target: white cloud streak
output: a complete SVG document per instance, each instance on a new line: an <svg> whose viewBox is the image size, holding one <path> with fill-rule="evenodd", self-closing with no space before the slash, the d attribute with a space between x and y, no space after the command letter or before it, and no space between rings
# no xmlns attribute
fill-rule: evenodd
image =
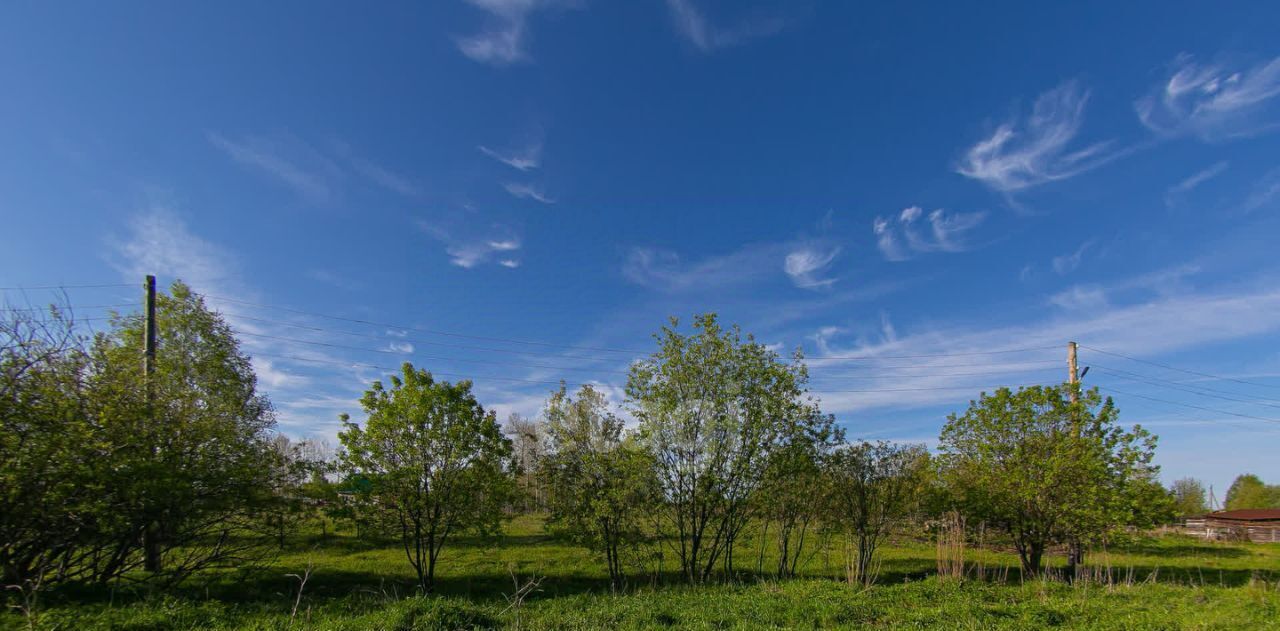
<svg viewBox="0 0 1280 631"><path fill-rule="evenodd" d="M966 152L957 169L960 174L977 180L997 191L1008 193L1024 190L1047 182L1069 178L1101 165L1119 154L1109 151L1110 142L1100 142L1077 148L1074 143L1082 125L1089 94L1074 81L1068 81L1038 96L1029 116L1000 124L990 136L974 145Z"/></svg>
<svg viewBox="0 0 1280 631"><path fill-rule="evenodd" d="M1052 260L1052 266L1055 272L1061 275L1065 275L1073 271L1079 267L1083 260L1085 253L1095 244L1095 240L1091 239L1081 244L1073 253L1054 257Z"/></svg>
<svg viewBox="0 0 1280 631"><path fill-rule="evenodd" d="M550 197L543 191L539 188L532 185L519 183L504 183L503 188L514 197L521 199L528 199L549 205L555 203L554 199Z"/></svg>
<svg viewBox="0 0 1280 631"><path fill-rule="evenodd" d="M1188 292L1157 296L1150 300L1117 306L1108 304L1104 288L1082 288L1059 295L1054 304L1064 309L1047 318L1025 324L982 328L955 326L923 330L904 335L899 332L895 340L844 347L833 345L834 331L825 331L816 359L826 356L863 358L858 360L812 360L822 378L812 389L820 394L825 412L846 413L872 409L913 409L945 404L962 404L980 389L973 384L1059 383L1065 378L1065 365L1042 368L1028 361L1063 358L1063 352L1047 350L1021 355L977 355L965 358L963 370L955 368L955 357L925 358L910 361L910 368L887 370L886 365L903 365L902 361L877 356L968 353L1008 348L1064 347L1068 340L1127 355L1156 358L1163 354L1280 331L1280 291L1267 287L1215 292ZM876 392L842 393L829 390L854 388ZM903 386L907 380L913 392L892 391ZM984 373L980 376L960 375L956 372Z"/></svg>
<svg viewBox="0 0 1280 631"><path fill-rule="evenodd" d="M500 67L532 61L527 50L529 23L531 15L539 10L551 8L572 8L577 3L553 0L465 0L470 4L488 14L486 27L480 32L473 35L456 38L456 45L463 54L474 61Z"/></svg>
<svg viewBox="0 0 1280 631"><path fill-rule="evenodd" d="M1253 212L1269 205L1280 196L1280 167L1271 170L1256 182L1242 205L1243 212Z"/></svg>
<svg viewBox="0 0 1280 631"><path fill-rule="evenodd" d="M541 164L542 142L536 142L519 149L495 150L482 145L477 147L482 153L504 164L521 171L527 171L538 168Z"/></svg>
<svg viewBox="0 0 1280 631"><path fill-rule="evenodd" d="M778 273L777 261L788 253L795 244L781 243L770 243L745 246L728 254L706 257L696 262L686 262L675 252L659 248L633 247L628 252L622 268L623 276L636 284L667 292L682 292L729 288L765 279Z"/></svg>
<svg viewBox="0 0 1280 631"><path fill-rule="evenodd" d="M340 169L329 160L314 150L299 142L292 142L255 137L232 140L210 131L206 137L216 147L240 164L252 168L285 184L302 196L314 202L322 203L330 201L334 195L334 180L340 175Z"/></svg>
<svg viewBox="0 0 1280 631"><path fill-rule="evenodd" d="M820 278L821 273L828 268L840 251L839 247L822 248L814 245L807 245L787 254L784 260L783 269L797 287L812 289L828 287L836 282L836 278Z"/></svg>
<svg viewBox="0 0 1280 631"><path fill-rule="evenodd" d="M423 221L418 223L419 228L433 238L445 244L445 251L449 255L451 264L466 269L471 269L492 262L501 254L507 254L496 261L499 265L509 268L519 267L519 260L512 255L521 248L521 240L508 229L500 226L494 226L494 234L486 236L482 235L460 236L437 225Z"/></svg>
<svg viewBox="0 0 1280 631"><path fill-rule="evenodd" d="M1202 184L1224 173L1229 167L1229 163L1225 161L1220 161L1186 178L1168 189L1165 196L1166 205L1172 206L1181 198Z"/></svg>
<svg viewBox="0 0 1280 631"><path fill-rule="evenodd" d="M1148 129L1165 136L1192 135L1209 142L1254 135L1280 128L1280 97L1280 57L1246 68L1221 64L1198 64L1192 56L1183 54L1171 63L1169 77L1133 104L1139 119Z"/></svg>
<svg viewBox="0 0 1280 631"><path fill-rule="evenodd" d="M960 252L971 248L966 237L987 218L985 212L958 213L937 209L929 213L926 220L921 220L924 215L924 210L916 205L901 211L896 218L877 217L872 224L878 247L888 261L906 261L916 254L934 252ZM921 231L920 224L928 223L927 230Z"/></svg>
<svg viewBox="0 0 1280 631"><path fill-rule="evenodd" d="M684 38L701 51L708 52L741 44L756 39L772 36L783 30L788 23L780 17L758 17L742 20L731 27L724 27L711 23L692 0L667 0L667 6L676 29Z"/></svg>

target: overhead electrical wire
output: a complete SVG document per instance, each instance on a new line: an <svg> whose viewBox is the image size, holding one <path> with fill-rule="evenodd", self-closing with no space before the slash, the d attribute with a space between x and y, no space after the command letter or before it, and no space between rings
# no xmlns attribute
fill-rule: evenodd
<svg viewBox="0 0 1280 631"><path fill-rule="evenodd" d="M1181 368L1161 363L1130 356L1080 344L1080 348L1084 348L1096 352L1121 358L1162 368L1169 370L1225 381L1230 381L1247 385L1276 389L1280 389L1280 386L1255 382L1241 379Z"/></svg>
<svg viewBox="0 0 1280 631"><path fill-rule="evenodd" d="M218 296L204 295L208 299L257 308L272 309L303 315L395 330L414 331L443 336L503 343L608 353L649 354L640 350L555 343L491 336L476 335L339 316ZM441 361L482 364L535 369L585 371L623 375L625 371L536 364L516 364L490 360L435 356L392 349L375 349L243 331L237 331L242 335L285 342L362 352L414 356ZM1240 403L1280 408L1267 400L1255 400L1210 394L1233 395L1239 394L1159 378L1154 376L1097 365L1098 370L1116 375L1120 378L1192 394ZM498 348L472 346L406 338L384 338L380 336L279 321L232 313L229 317L321 332L457 348L474 351L508 353L541 358L539 354ZM871 355L806 357L805 361L881 361L891 359L920 359L1026 353L1055 349L1057 345L1020 348L950 353L895 355ZM1037 382L1002 386L935 386L914 388L814 389L813 394L949 391L1044 385ZM1129 356L1086 345L1079 346L1088 350L1170 370L1212 379L1270 388L1278 386L1191 370ZM1272 423L1280 423L1278 419L1246 414L1153 397L1100 385L1101 390L1166 404ZM1041 372L1048 369L1024 370L1010 367L992 371L883 375L901 380L1023 372ZM253 353L262 356L299 361L392 370L396 369L369 363L319 359L269 353ZM20 287L0 287L4 290L73 289L132 287L134 284L85 284ZM926 370L967 364L923 364L896 366L877 365L857 368L879 372L886 369ZM559 385L561 381L537 380L487 375L478 378L527 383ZM69 306L67 310L133 307L133 303ZM610 361L600 357L562 355L555 358L595 361ZM26 312L41 311L45 309L5 307L3 311ZM1025 361L1023 365L1057 363L1057 361ZM852 380L859 377L821 377L820 379ZM438 372L442 375L467 377L460 373ZM79 321L106 320L111 318L83 318Z"/></svg>
<svg viewBox="0 0 1280 631"><path fill-rule="evenodd" d="M1202 392L1188 388L1164 383L1157 379L1150 379L1136 373L1127 373L1133 376L1127 376L1117 373L1126 373L1125 371L1118 371L1093 365L1097 370L1110 374L1115 374L1117 378L1132 380L1163 388L1181 391L1200 396L1235 402L1269 407L1280 409L1280 405L1262 400L1248 399L1226 396L1209 392Z"/></svg>
<svg viewBox="0 0 1280 631"><path fill-rule="evenodd" d="M110 288L137 287L141 285L135 284L116 283L114 284L91 284L69 285L20 286L4 287L0 287L0 290L7 291L46 290L79 289Z"/></svg>
<svg viewBox="0 0 1280 631"><path fill-rule="evenodd" d="M1280 423L1280 419L1271 418L1239 413L1163 399L1120 390L1105 386L1098 386L1100 390L1106 391L1168 404L1238 417L1263 421L1274 423Z"/></svg>

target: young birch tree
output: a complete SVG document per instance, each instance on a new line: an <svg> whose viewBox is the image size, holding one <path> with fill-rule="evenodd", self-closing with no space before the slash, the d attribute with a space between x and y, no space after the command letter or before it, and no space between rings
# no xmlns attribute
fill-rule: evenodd
<svg viewBox="0 0 1280 631"><path fill-rule="evenodd" d="M403 549L423 591L432 592L439 555L451 536L464 529L487 531L496 528L515 487L510 473L511 443L502 433L493 413L485 411L472 394L469 380L453 384L433 379L430 373L405 362L400 376L390 376L390 388L375 380L360 402L369 417L363 427L343 417L344 430L338 435L344 448L343 464L351 476L368 479L365 508L386 515L398 533Z"/></svg>
<svg viewBox="0 0 1280 631"><path fill-rule="evenodd" d="M924 474L928 465L928 451L921 445L901 446L883 442L863 442L838 449L829 459L830 518L853 542L848 565L848 579L870 586L875 578L874 564L878 547L896 524L907 515L919 500Z"/></svg>
<svg viewBox="0 0 1280 631"><path fill-rule="evenodd" d="M574 399L569 396L563 386L548 401L545 413L549 452L542 462L542 472L548 490L549 524L552 528L564 530L576 540L605 555L612 588L621 589L625 576L623 558L626 546L633 545L646 538L641 519L655 498L650 463L645 453L623 437L621 420L609 410L605 395L588 384L582 386Z"/></svg>
<svg viewBox="0 0 1280 631"><path fill-rule="evenodd" d="M675 319L656 336L660 349L645 360L633 364L626 391L632 412L639 421L639 437L652 456L663 503L659 521L675 550L684 576L691 582L704 582L712 576L719 561L732 572L734 544L751 517L753 498L765 478L771 455L780 448L793 423L807 423L813 416L803 395L808 373L799 358L787 365L775 353L734 328L723 330L713 314L695 317L693 335L680 334Z"/></svg>

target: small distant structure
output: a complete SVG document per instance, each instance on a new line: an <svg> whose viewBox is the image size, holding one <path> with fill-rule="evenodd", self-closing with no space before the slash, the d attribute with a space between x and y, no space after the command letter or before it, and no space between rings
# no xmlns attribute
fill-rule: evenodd
<svg viewBox="0 0 1280 631"><path fill-rule="evenodd" d="M1241 509L1239 510L1215 511L1199 517L1187 518L1185 524L1186 532L1209 540L1250 541L1260 543L1280 543L1280 509Z"/></svg>

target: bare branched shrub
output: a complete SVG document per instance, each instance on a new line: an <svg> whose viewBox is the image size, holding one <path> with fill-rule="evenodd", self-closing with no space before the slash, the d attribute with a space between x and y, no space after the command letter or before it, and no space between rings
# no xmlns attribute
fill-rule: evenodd
<svg viewBox="0 0 1280 631"><path fill-rule="evenodd" d="M535 591L540 591L540 585L545 577L532 576L523 582L515 572L514 565L508 564L508 571L513 583L513 592L509 595L504 593L503 596L509 605L500 613L505 614L509 611L513 612L515 620L514 628L518 631L522 625L520 615L525 599Z"/></svg>
<svg viewBox="0 0 1280 631"><path fill-rule="evenodd" d="M958 512L952 511L945 514L939 522L937 527L936 562L939 576L945 579L963 580L964 574L965 530L964 519Z"/></svg>

